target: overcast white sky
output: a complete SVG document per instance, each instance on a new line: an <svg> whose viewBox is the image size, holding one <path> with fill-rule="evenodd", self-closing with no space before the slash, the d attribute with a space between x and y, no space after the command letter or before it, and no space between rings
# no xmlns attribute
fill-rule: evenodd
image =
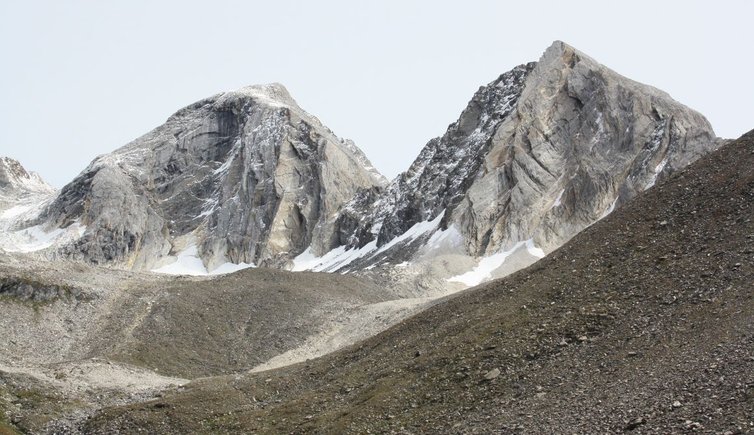
<svg viewBox="0 0 754 435"><path fill-rule="evenodd" d="M174 111L205 96L251 84L282 82L305 110L317 116L338 135L354 139L381 172L391 178L408 167L422 146L456 119L477 88L516 65L537 59L553 40L561 39L629 78L656 86L706 115L720 137L736 137L754 127L754 85L752 60L754 1L635 1L627 2L585 1L340 1L64 1L0 0L0 154L14 157L58 187L68 182L98 154L110 152L162 123Z"/></svg>

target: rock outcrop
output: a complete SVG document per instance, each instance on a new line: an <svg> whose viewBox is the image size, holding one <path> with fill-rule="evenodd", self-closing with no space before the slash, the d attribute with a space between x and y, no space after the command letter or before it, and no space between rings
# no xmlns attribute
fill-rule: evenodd
<svg viewBox="0 0 754 435"><path fill-rule="evenodd" d="M350 141L341 140L315 118L302 110L280 84L248 87L202 100L177 112L163 125L113 153L99 157L72 182L63 188L58 196L42 213L40 219L51 226L65 228L76 221L87 228L81 238L60 248L58 253L66 257L136 269L151 269L187 249L195 250L206 268L211 270L227 262L274 266L312 245L317 252L325 252L334 247L333 230L335 212L361 189L370 189L385 182L363 155Z"/></svg>

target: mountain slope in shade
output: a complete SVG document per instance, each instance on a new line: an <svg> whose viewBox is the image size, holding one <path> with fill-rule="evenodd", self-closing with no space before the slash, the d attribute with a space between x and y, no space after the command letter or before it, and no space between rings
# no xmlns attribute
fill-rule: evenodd
<svg viewBox="0 0 754 435"><path fill-rule="evenodd" d="M564 433L611 433L635 431L639 433L748 433L754 426L754 354L754 219L754 131L674 175L583 232L542 261L511 276L458 295L358 345L307 363L261 374L203 379L145 404L105 409L84 424L85 430L99 432L158 430L165 433L253 432L258 433Z"/></svg>

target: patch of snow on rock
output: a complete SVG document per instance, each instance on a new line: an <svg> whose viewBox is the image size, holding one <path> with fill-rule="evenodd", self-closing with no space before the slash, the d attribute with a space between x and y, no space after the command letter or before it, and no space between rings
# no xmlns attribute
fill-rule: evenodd
<svg viewBox="0 0 754 435"><path fill-rule="evenodd" d="M551 208L553 208L561 206L562 204L561 199L562 201L562 197L565 191L565 189L562 189L557 196Z"/></svg>
<svg viewBox="0 0 754 435"><path fill-rule="evenodd" d="M152 272L175 275L191 275L196 276L207 275L208 272L201 259L198 255L198 250L196 244L191 244L178 254L173 262L169 264L156 269L153 269Z"/></svg>
<svg viewBox="0 0 754 435"><path fill-rule="evenodd" d="M546 255L541 249L535 246L533 240L529 240L518 242L508 250L502 251L487 257L482 258L477 266L470 271L460 275L454 276L448 279L449 282L459 282L470 287L478 285L490 279L494 271L501 267L512 254L524 246L528 253L535 257L541 258Z"/></svg>
<svg viewBox="0 0 754 435"><path fill-rule="evenodd" d="M37 225L7 234L1 238L0 243L1 247L8 252L22 252L26 253L38 251L45 249L57 244L78 239L84 234L87 227L76 222L65 228L56 228L49 230L45 229L43 225Z"/></svg>
<svg viewBox="0 0 754 435"><path fill-rule="evenodd" d="M340 246L319 257L313 254L310 247L292 260L293 264L292 271L313 271L317 272L337 270L346 266L358 259L368 256L374 256L386 251L401 242L414 240L419 237L429 232L436 230L444 214L442 213L432 220L420 222L415 224L404 233L381 247L377 248L377 241L373 240L360 248L356 248L346 249L346 246Z"/></svg>
<svg viewBox="0 0 754 435"><path fill-rule="evenodd" d="M650 188L654 186L660 173L663 171L668 162L668 157L666 156L655 168L652 176L647 184L645 188L645 190Z"/></svg>
<svg viewBox="0 0 754 435"><path fill-rule="evenodd" d="M152 272L173 275L186 275L197 276L218 275L231 273L248 268L257 267L253 264L249 263L237 263L228 262L224 263L210 271L208 271L198 253L197 243L193 242L175 256L168 257L174 259L171 263L151 270Z"/></svg>

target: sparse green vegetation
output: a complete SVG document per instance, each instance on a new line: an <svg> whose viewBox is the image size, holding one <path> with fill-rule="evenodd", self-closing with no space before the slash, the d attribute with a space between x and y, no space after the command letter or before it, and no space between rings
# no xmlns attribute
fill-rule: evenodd
<svg viewBox="0 0 754 435"><path fill-rule="evenodd" d="M0 417L0 435L16 435L21 434L14 426L9 423L1 416Z"/></svg>
<svg viewBox="0 0 754 435"><path fill-rule="evenodd" d="M9 421L7 416L9 408L9 404L4 400L7 394L4 388L0 388L0 435L16 435L22 433Z"/></svg>

